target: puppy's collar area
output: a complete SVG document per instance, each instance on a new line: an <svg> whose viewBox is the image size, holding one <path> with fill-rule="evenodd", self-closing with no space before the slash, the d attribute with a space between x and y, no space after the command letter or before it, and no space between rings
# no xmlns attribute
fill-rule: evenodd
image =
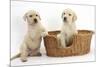
<svg viewBox="0 0 100 67"><path fill-rule="evenodd" d="M68 22L63 22L63 25L72 26L73 24L74 23Z"/></svg>
<svg viewBox="0 0 100 67"><path fill-rule="evenodd" d="M28 24L28 27L31 28L35 27L37 24L38 23L34 23L32 24Z"/></svg>
<svg viewBox="0 0 100 67"><path fill-rule="evenodd" d="M30 24L28 24L28 29L34 28L38 26L39 24L40 26L40 22L36 23Z"/></svg>
<svg viewBox="0 0 100 67"><path fill-rule="evenodd" d="M64 20L63 20L64 23L68 23L67 19L66 21Z"/></svg>
<svg viewBox="0 0 100 67"><path fill-rule="evenodd" d="M38 20L32 20L34 21L30 24L27 25L32 26L34 26L38 24L39 24L40 21ZM35 21L37 22L34 22Z"/></svg>

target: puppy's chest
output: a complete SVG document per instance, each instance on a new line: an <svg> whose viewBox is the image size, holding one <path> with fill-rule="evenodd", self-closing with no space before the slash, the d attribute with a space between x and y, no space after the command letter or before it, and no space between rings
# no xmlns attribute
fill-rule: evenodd
<svg viewBox="0 0 100 67"><path fill-rule="evenodd" d="M62 28L62 32L63 32L65 36L69 36L74 34L75 32L75 27L71 26L65 26Z"/></svg>
<svg viewBox="0 0 100 67"><path fill-rule="evenodd" d="M32 30L30 33L31 38L34 38L32 39L36 38L40 38L41 36L42 31L40 30Z"/></svg>

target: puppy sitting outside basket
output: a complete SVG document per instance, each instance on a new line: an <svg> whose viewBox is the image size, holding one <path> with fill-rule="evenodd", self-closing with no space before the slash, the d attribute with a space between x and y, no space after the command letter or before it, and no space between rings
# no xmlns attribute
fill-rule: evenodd
<svg viewBox="0 0 100 67"><path fill-rule="evenodd" d="M28 30L26 36L25 34L24 40L21 45L20 48L20 53L10 59L12 60L18 57L20 57L20 58L22 62L26 62L27 61L27 57L30 56L41 56L40 49L40 44L43 36L44 38L47 34L48 36L48 33L42 25L41 23L41 19L39 13L33 10L31 10L27 12L24 16L24 20L27 21L28 26Z"/></svg>

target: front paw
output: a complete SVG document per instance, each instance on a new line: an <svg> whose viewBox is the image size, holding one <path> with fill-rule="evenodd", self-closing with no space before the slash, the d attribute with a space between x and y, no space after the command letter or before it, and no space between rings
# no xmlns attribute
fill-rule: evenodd
<svg viewBox="0 0 100 67"><path fill-rule="evenodd" d="M27 62L27 59L25 58L21 58L22 63L23 62Z"/></svg>
<svg viewBox="0 0 100 67"><path fill-rule="evenodd" d="M43 37L47 36L48 34L48 32L44 32L40 35Z"/></svg>
<svg viewBox="0 0 100 67"><path fill-rule="evenodd" d="M74 35L77 35L78 34L78 30L77 32L76 30Z"/></svg>

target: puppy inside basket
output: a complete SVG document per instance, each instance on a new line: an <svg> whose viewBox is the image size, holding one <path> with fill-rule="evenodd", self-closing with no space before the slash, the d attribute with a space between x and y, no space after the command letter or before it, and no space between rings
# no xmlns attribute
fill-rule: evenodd
<svg viewBox="0 0 100 67"><path fill-rule="evenodd" d="M70 9L65 9L62 14L62 19L63 21L60 34L57 35L58 43L58 45L59 43L61 48L65 48L71 45L73 40L73 36L77 34L76 26L75 22L77 19L77 17L74 11Z"/></svg>

